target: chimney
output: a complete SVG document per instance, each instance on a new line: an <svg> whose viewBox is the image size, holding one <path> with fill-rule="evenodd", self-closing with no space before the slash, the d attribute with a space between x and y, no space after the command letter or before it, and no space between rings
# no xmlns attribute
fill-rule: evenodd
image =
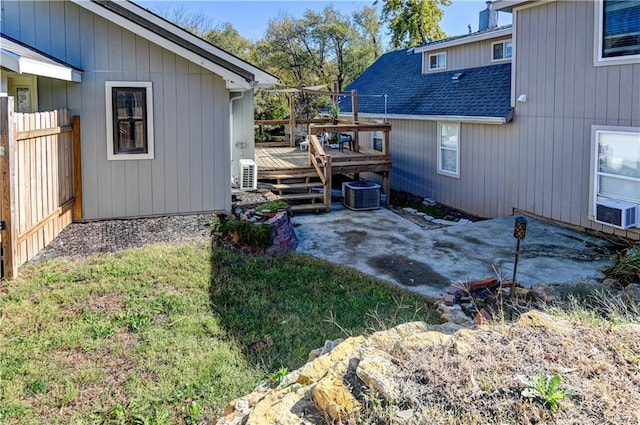
<svg viewBox="0 0 640 425"><path fill-rule="evenodd" d="M479 17L479 27L478 31L484 31L488 29L493 29L497 27L498 23L498 12L491 10L491 6L492 2L487 0L486 5L487 5L486 9L480 12Z"/></svg>

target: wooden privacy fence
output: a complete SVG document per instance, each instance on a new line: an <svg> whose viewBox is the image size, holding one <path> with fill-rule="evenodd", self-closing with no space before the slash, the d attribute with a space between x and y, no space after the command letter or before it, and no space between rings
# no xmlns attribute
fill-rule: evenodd
<svg viewBox="0 0 640 425"><path fill-rule="evenodd" d="M0 163L2 190L0 214L2 222L2 269L3 277L11 278L17 276L18 267L34 257L70 223L82 217L80 166L80 120L78 116L71 117L69 109L26 114L13 112L13 98L0 98L2 129L0 149Z"/></svg>

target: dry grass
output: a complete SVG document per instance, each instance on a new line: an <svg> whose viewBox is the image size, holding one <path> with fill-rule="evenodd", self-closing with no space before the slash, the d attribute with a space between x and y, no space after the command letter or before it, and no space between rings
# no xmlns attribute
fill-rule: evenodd
<svg viewBox="0 0 640 425"><path fill-rule="evenodd" d="M561 308L553 308L553 314L559 328L519 326L505 321L483 326L477 336L443 346L426 347L417 354L402 352L394 353L398 363L407 373L401 378L402 398L392 406L386 405L373 394L364 395L365 409L353 423L364 424L586 424L614 424L627 425L640 423L640 310L638 304L628 299L617 297L605 298L604 294L592 294L589 302L570 301ZM522 377L533 378L554 375L561 376L560 389L569 392L560 402L560 409L555 413L541 400L522 397Z"/></svg>

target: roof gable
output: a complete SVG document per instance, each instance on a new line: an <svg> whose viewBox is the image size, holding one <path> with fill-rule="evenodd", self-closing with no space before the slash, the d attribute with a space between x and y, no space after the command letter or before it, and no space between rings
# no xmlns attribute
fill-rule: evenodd
<svg viewBox="0 0 640 425"><path fill-rule="evenodd" d="M462 121L482 121L503 123L511 120L512 110L510 103L511 79L511 63L505 63L481 67L425 74L421 72L421 54L416 54L406 50L402 50L384 54L348 87L347 91L354 89L358 91L358 113L385 116L385 98L369 96L387 94L386 116L400 116L427 119L454 119ZM341 99L340 107L342 112L351 112L351 103L347 97ZM465 73L457 80L452 79L456 73Z"/></svg>
<svg viewBox="0 0 640 425"><path fill-rule="evenodd" d="M194 63L219 75L226 80L228 88L235 88L248 89L257 86L268 86L277 84L277 78L263 70L219 48L129 1L95 0L70 0L76 4L118 25L123 27L152 42Z"/></svg>

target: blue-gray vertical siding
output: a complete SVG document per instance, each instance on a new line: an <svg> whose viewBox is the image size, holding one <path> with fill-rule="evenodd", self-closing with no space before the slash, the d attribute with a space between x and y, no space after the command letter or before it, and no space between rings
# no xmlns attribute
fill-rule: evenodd
<svg viewBox="0 0 640 425"><path fill-rule="evenodd" d="M38 79L40 109L69 108L81 117L84 216L88 219L229 210L231 199L230 192L229 93L222 78L68 1L21 1L3 1L2 31L7 34L82 69L82 83L65 83L43 78ZM155 159L150 160L107 161L105 81L133 81L152 81L153 90Z"/></svg>
<svg viewBox="0 0 640 425"><path fill-rule="evenodd" d="M515 147L512 141L513 127L506 125L460 124L460 178L437 174L437 148L438 126L436 121L391 119L390 145L393 163L391 178L392 188L425 197L431 197L444 204L483 217L494 217L511 214L513 207L513 182L508 176L513 173L515 166L507 161L508 157L514 155Z"/></svg>
<svg viewBox="0 0 640 425"><path fill-rule="evenodd" d="M640 127L640 63L627 65L593 66L594 34L597 19L593 1L556 1L517 11L515 31L517 47L515 69L515 96L527 94L527 103L517 102L513 126L517 129L515 142L520 155L516 158L520 172L514 207L535 214L579 226L610 232L612 228L595 223L588 218L590 198L589 185L591 178L591 125L627 126ZM634 238L640 237L639 228L628 231L614 230L618 234Z"/></svg>
<svg viewBox="0 0 640 425"><path fill-rule="evenodd" d="M511 35L494 38L496 39L485 40L474 43L466 44L450 47L440 50L435 50L431 52L423 52L423 73L430 72L440 72L438 71L427 71L429 55L435 53L442 51L446 51L446 69L443 71L450 71L469 68L486 66L499 63L492 61L492 43L500 41L505 41L511 39Z"/></svg>

